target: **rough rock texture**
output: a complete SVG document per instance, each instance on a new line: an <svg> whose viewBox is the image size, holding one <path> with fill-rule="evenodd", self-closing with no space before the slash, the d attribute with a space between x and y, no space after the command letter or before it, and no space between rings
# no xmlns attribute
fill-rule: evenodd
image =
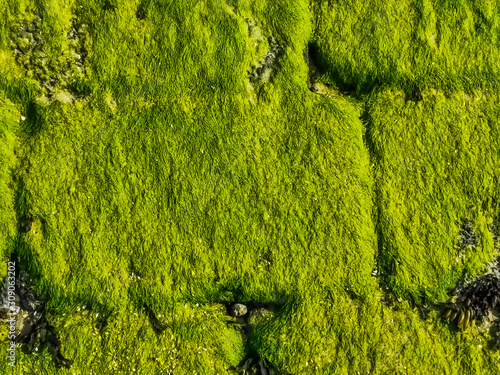
<svg viewBox="0 0 500 375"><path fill-rule="evenodd" d="M15 317L16 321L15 331L16 337L16 342L24 345L29 352L37 351L47 348L51 354L54 361L58 367L64 367L69 368L73 362L64 357L61 352L61 342L59 336L55 331L55 327L48 323L45 312L45 307L46 301L44 297L36 294L30 286L30 280L28 276L24 271L17 269L16 274L15 293L16 309L17 313ZM3 320L7 319L10 309L7 303L7 280L6 278L1 291L0 312L0 316ZM17 259L13 258L16 262L18 265Z"/></svg>
<svg viewBox="0 0 500 375"><path fill-rule="evenodd" d="M487 320L496 320L500 309L500 259L497 259L490 272L477 278L471 282L464 285L459 286L452 291L452 299L443 305L442 312L444 318L449 322L455 322L460 329L464 330L468 328L475 319L479 324Z"/></svg>
<svg viewBox="0 0 500 375"><path fill-rule="evenodd" d="M462 225L459 241L459 246L462 248L468 246L474 248L477 246L478 242L477 243L477 238L474 232L474 227L472 222L468 220L465 220Z"/></svg>
<svg viewBox="0 0 500 375"><path fill-rule="evenodd" d="M11 46L13 48L17 63L24 68L28 77L36 79L41 85L46 94L50 97L56 90L70 86L71 82L83 78L86 74L85 60L88 54L87 47L88 32L87 25L81 24L74 18L67 34L67 43L62 50L60 55L55 58L49 54L45 46L45 37L43 33L42 24L43 20L40 16L31 21L25 20L19 26L17 30L13 30Z"/></svg>
<svg viewBox="0 0 500 375"><path fill-rule="evenodd" d="M237 303L231 306L231 315L234 317L241 317L247 314L247 308L245 305L238 303Z"/></svg>
<svg viewBox="0 0 500 375"><path fill-rule="evenodd" d="M284 49L272 36L268 38L269 50L266 54L263 60L256 66L252 70L249 75L250 82L254 83L261 82L269 82L273 77L275 73L277 63L284 53Z"/></svg>

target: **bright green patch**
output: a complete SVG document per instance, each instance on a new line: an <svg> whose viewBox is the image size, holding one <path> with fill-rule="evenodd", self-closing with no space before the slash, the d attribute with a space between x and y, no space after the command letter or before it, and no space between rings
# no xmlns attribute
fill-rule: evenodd
<svg viewBox="0 0 500 375"><path fill-rule="evenodd" d="M29 355L17 350L17 372L86 374L231 373L249 357L260 355L280 370L293 373L497 373L497 358L486 347L487 334L473 330L462 334L441 322L435 309L424 322L409 300L445 300L445 290L465 275L475 275L496 255L489 225L498 214L499 138L498 99L485 88L496 85L496 19L488 6L417 3L296 2L280 1L76 1L70 3L57 1L37 4L1 2L0 35L0 91L0 161L1 223L8 235L0 247L18 253L34 280L35 288L48 296L48 320L61 335L63 355L75 361L72 370L57 370L47 351ZM322 96L307 90L308 70L303 52L309 44L318 51L325 85L357 86L359 93L371 91L371 95L352 99L342 95ZM225 302L276 302L276 309L269 318L250 325L253 331L246 342L236 321L226 315ZM271 39L284 50L271 67L270 79L253 85L248 74L268 57ZM479 242L476 248L457 249L462 220L472 220ZM16 235L17 221L27 214L35 218L30 232ZM166 330L155 334L148 312L150 308ZM424 100L414 104L407 93L421 87ZM380 303L393 293L401 299L393 308ZM10 168L16 166L17 185L12 183ZM454 39L459 22L467 29Z"/></svg>

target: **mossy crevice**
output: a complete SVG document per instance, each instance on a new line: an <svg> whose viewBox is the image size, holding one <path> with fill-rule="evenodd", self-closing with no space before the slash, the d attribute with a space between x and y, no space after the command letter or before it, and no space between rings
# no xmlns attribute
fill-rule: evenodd
<svg viewBox="0 0 500 375"><path fill-rule="evenodd" d="M72 364L71 360L65 358L62 353L62 344L59 336L56 332L56 328L47 321L46 298L33 290L30 285L31 281L22 263L20 263L15 252L11 254L10 261L15 264L15 299L19 305L10 308L11 312L15 312L15 319L19 326L16 330L15 342L22 345L23 350L27 353L41 352L46 348L48 349L56 366L61 367L70 368ZM1 297L6 298L7 292Z"/></svg>

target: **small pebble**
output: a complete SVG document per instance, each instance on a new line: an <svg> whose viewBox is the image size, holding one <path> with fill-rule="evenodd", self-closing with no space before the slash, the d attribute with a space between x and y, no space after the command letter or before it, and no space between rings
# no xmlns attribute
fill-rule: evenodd
<svg viewBox="0 0 500 375"><path fill-rule="evenodd" d="M246 315L247 311L247 307L245 305L238 303L237 303L231 306L231 315L234 317L240 317Z"/></svg>

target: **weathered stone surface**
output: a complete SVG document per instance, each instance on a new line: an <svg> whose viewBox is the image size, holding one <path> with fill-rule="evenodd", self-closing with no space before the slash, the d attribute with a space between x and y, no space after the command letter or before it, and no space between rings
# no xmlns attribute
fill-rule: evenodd
<svg viewBox="0 0 500 375"><path fill-rule="evenodd" d="M54 361L58 367L64 367L69 368L73 362L63 357L61 350L61 342L54 326L49 324L45 315L45 309L46 299L42 296L37 294L30 286L31 281L26 273L22 270L16 269L15 278L15 306L12 310L8 302L7 283L8 279L6 277L0 288L0 317L3 322L12 317L9 313L16 312L15 317L15 326L16 342L24 345L27 350L32 352L38 348L48 347ZM16 257L11 258L17 265L18 261Z"/></svg>
<svg viewBox="0 0 500 375"><path fill-rule="evenodd" d="M231 315L234 317L240 317L246 315L247 311L247 307L245 305L238 303L237 303L231 306Z"/></svg>
<svg viewBox="0 0 500 375"><path fill-rule="evenodd" d="M271 80L275 72L278 60L281 58L284 53L284 49L272 36L268 38L269 50L264 57L263 61L253 68L249 75L250 80L252 83L261 82L267 82Z"/></svg>

